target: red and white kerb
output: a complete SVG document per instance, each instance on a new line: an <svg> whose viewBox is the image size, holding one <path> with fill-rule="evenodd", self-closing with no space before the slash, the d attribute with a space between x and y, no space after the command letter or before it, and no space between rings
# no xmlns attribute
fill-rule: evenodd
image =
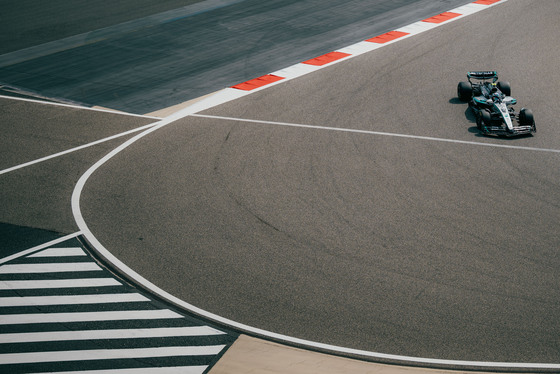
<svg viewBox="0 0 560 374"><path fill-rule="evenodd" d="M460 7L453 9L401 28L371 38L347 47L314 58L275 72L232 86L231 89L243 91L247 93L289 80L317 70L321 68L378 48L391 43L420 33L449 22L477 12L508 0L478 0Z"/></svg>

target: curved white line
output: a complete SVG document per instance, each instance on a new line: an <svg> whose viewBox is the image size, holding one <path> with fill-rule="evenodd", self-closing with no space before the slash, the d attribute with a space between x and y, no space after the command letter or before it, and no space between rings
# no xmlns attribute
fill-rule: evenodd
<svg viewBox="0 0 560 374"><path fill-rule="evenodd" d="M497 362L469 361L437 359L405 356L373 352L342 347L296 338L245 325L222 317L201 309L178 298L158 287L137 273L109 252L90 231L82 215L80 207L80 197L85 184L92 174L106 162L133 143L145 136L177 120L239 97L249 94L258 90L248 92L229 89L222 92L182 110L154 124L154 126L130 139L112 151L92 166L79 180L73 192L71 201L72 209L76 222L82 233L96 251L116 268L144 288L158 295L168 302L193 313L231 328L262 337L285 343L317 350L322 350L340 354L380 360L387 360L396 362L437 366L446 366L475 368L560 370L560 364ZM557 152L557 150L551 150L532 148L526 150ZM395 134L378 133L378 135L385 135L409 137L405 135ZM429 140L450 141L445 139L424 138ZM470 144L487 145L482 143L468 142L461 142ZM333 128L324 128L330 130Z"/></svg>
<svg viewBox="0 0 560 374"><path fill-rule="evenodd" d="M80 197L86 182L94 172L110 159L141 138L179 119L195 113L192 107L184 110L157 123L152 127L130 139L112 151L92 166L79 180L73 192L71 201L72 209L77 225L84 236L97 252L121 272L132 279L141 286L177 306L191 312L229 327L251 334L290 344L347 355L415 364L461 367L516 369L560 369L560 364L524 363L469 361L437 359L414 357L380 353L341 347L292 337L253 327L230 320L206 311L175 297L152 283L133 270L109 252L99 241L89 229L83 217L80 206Z"/></svg>

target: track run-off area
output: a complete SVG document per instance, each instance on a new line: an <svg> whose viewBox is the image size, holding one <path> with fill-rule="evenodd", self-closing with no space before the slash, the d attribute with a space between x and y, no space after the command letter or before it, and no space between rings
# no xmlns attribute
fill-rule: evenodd
<svg viewBox="0 0 560 374"><path fill-rule="evenodd" d="M130 124L122 127L122 137L106 137L105 155L77 177L70 204L77 228L95 251L125 276L184 309L239 332L284 343L369 360L453 368L557 371L560 367L560 254L559 160L560 138L554 100L560 94L558 69L560 33L556 24L560 11L558 2L512 0L464 6L466 15L454 16L454 8L431 22L421 21L389 31L390 41L364 41L220 91L160 120L139 116L138 134ZM502 79L512 82L512 96L534 112L538 131L535 136L513 139L482 137L467 106L456 98L456 86L469 70L497 70ZM5 166L2 175L8 176L19 168Z"/></svg>

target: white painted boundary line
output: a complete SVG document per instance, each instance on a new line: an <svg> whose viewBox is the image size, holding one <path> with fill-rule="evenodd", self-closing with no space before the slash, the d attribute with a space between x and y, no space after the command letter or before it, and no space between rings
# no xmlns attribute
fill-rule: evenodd
<svg viewBox="0 0 560 374"><path fill-rule="evenodd" d="M44 296L12 297L6 297L0 298L0 307L31 306L66 305L79 305L94 304L117 303L140 302L150 302L151 300L140 294L136 293L121 293L117 294L105 294L83 295Z"/></svg>
<svg viewBox="0 0 560 374"><path fill-rule="evenodd" d="M23 251L17 253L13 255L0 259L0 265L20 257L25 256L29 254L34 253L46 248L56 245L60 243L76 237L82 234L80 230L78 232L64 236L60 238L42 244Z"/></svg>
<svg viewBox="0 0 560 374"><path fill-rule="evenodd" d="M320 126L271 121L246 119L230 117L225 117L212 115L192 114L192 117L215 119L260 124L278 126L299 128L323 130L372 135L395 137L450 143L471 145L510 149L556 153L560 153L560 149L541 148L490 143L486 143L471 141L431 137L414 135L383 132L366 130Z"/></svg>
<svg viewBox="0 0 560 374"><path fill-rule="evenodd" d="M31 161L18 165L2 170L0 170L0 175L8 173L19 169L39 163L58 157L93 146L112 140L135 133L146 129L154 126L156 124L150 124L121 133L86 144L63 151Z"/></svg>
<svg viewBox="0 0 560 374"><path fill-rule="evenodd" d="M22 274L45 273L74 272L79 271L83 272L88 271L100 271L103 269L94 262L79 262L77 263L43 263L21 264L7 264L0 266L0 274Z"/></svg>
<svg viewBox="0 0 560 374"><path fill-rule="evenodd" d="M271 84L249 91L245 91L229 88L225 89L206 99L196 103L189 107L177 112L157 123L151 128L129 140L114 150L91 167L78 181L72 196L72 210L77 224L84 236L98 253L121 272L125 274L143 287L157 294L168 302L226 326L255 335L282 342L335 353L374 359L413 364L451 366L455 367L517 369L560 369L560 364L523 363L503 362L487 362L437 359L414 357L380 353L353 349L300 339L260 329L242 324L208 312L177 298L153 284L139 274L134 271L108 251L90 231L82 215L80 205L80 197L86 182L93 173L106 162L121 151L141 138L177 120L238 98L296 77L303 75L318 69L301 67L297 64L282 70L291 72L293 76ZM484 6L484 9L503 3L508 0L503 0L497 3ZM395 134L393 136L411 137L411 136ZM379 46L380 48L393 42L389 42ZM477 145L486 145L482 143L471 142ZM471 14L475 12L471 8Z"/></svg>
<svg viewBox="0 0 560 374"><path fill-rule="evenodd" d="M0 281L0 290L17 290L46 289L71 288L84 288L99 287L122 286L120 282L113 278L84 278L80 279L57 279L51 280L47 279L39 280L10 280Z"/></svg>
<svg viewBox="0 0 560 374"><path fill-rule="evenodd" d="M83 256L87 256L83 249L79 247L67 247L65 248L50 248L31 255L28 257L64 257Z"/></svg>
<svg viewBox="0 0 560 374"><path fill-rule="evenodd" d="M117 359L145 358L154 357L191 356L215 355L220 353L226 345L215 345L213 346L195 346L173 347L145 348L119 349L82 350L68 351L32 352L20 353L12 353L0 354L0 364L18 364L29 363L69 361L96 360Z"/></svg>
<svg viewBox="0 0 560 374"><path fill-rule="evenodd" d="M173 327L155 328L133 329L86 330L72 331L37 332L0 334L0 344L31 342L67 341L84 340L119 339L165 337L187 337L202 336L223 335L225 333L206 326L193 326L191 327Z"/></svg>
<svg viewBox="0 0 560 374"><path fill-rule="evenodd" d="M114 110L108 109L98 108L81 106L56 102L39 100L19 97L0 95L0 99L8 99L12 100L29 102L47 105L64 107L76 109L93 111L126 116L159 120L162 118L152 116L136 114Z"/></svg>
<svg viewBox="0 0 560 374"><path fill-rule="evenodd" d="M149 320L172 319L180 319L185 317L168 309L160 309L158 310L135 310L113 311L80 312L58 313L15 314L8 314L0 316L0 325L31 324L61 323L80 322L89 322L131 320Z"/></svg>

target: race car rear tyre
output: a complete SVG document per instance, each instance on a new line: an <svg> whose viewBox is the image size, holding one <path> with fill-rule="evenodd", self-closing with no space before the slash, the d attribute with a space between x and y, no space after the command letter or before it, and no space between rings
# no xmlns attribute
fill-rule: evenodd
<svg viewBox="0 0 560 374"><path fill-rule="evenodd" d="M529 109L522 108L519 114L519 119L520 125L525 126L533 126L535 123L533 114L531 110Z"/></svg>
<svg viewBox="0 0 560 374"><path fill-rule="evenodd" d="M505 81L501 81L497 83L497 85L498 89L507 96L511 96L511 86L509 82Z"/></svg>
<svg viewBox="0 0 560 374"><path fill-rule="evenodd" d="M458 83L457 91L458 97L461 101L466 102L467 102L472 99L473 90L472 86L470 82L463 82L465 81Z"/></svg>

